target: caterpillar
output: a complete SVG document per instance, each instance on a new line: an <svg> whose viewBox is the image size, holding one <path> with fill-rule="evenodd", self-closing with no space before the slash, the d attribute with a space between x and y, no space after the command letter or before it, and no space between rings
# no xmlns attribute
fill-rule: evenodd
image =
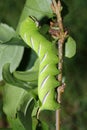
<svg viewBox="0 0 87 130"><path fill-rule="evenodd" d="M40 110L45 110L43 109L50 110L54 110L58 109L60 105L59 106L58 101L57 103L55 96L56 98L55 88L59 86L59 82L56 79L56 75L58 75L59 71L56 66L57 63L58 65L58 61L57 50L55 44L54 44L47 40L44 36L40 34L39 29L37 24L34 20L29 17L22 22L22 23L20 27L20 35L25 42L27 44L34 50L39 58L39 67L38 84L38 95L40 102Z"/></svg>

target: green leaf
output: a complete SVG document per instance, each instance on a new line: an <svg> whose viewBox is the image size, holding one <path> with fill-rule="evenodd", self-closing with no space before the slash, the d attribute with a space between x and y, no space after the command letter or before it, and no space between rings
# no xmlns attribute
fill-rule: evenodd
<svg viewBox="0 0 87 130"><path fill-rule="evenodd" d="M36 130L49 130L48 126L46 122L42 121L39 120L37 126Z"/></svg>
<svg viewBox="0 0 87 130"><path fill-rule="evenodd" d="M38 81L38 77L39 65L39 59L37 60L36 61L33 67L27 71L17 71L13 72L14 77L18 79L23 81L30 82Z"/></svg>
<svg viewBox="0 0 87 130"><path fill-rule="evenodd" d="M3 90L4 94L3 92L4 96L3 109L5 113L7 116L8 120L10 124L10 127L14 130L32 130L27 128L31 128L32 126L32 121L31 114L33 109L34 103L34 101L32 95L26 91L20 88L17 88L13 86L6 84L4 87L4 92Z"/></svg>
<svg viewBox="0 0 87 130"><path fill-rule="evenodd" d="M70 36L65 44L65 56L69 58L73 57L76 53L76 44L75 40L71 37Z"/></svg>
<svg viewBox="0 0 87 130"><path fill-rule="evenodd" d="M9 41L12 37L16 36L15 30L11 27L10 27L6 24L1 23L0 26L0 41L4 42Z"/></svg>
<svg viewBox="0 0 87 130"><path fill-rule="evenodd" d="M18 114L19 118L21 122L24 126L25 129L28 130L32 130L32 117L31 116L34 105L34 100L32 98L30 101L26 103L26 106L23 104L23 108L25 106L24 111L19 111Z"/></svg>
<svg viewBox="0 0 87 130"><path fill-rule="evenodd" d="M2 43L5 45L20 46L23 46L28 48L30 47L26 44L25 43L20 37L12 37L9 41Z"/></svg>
<svg viewBox="0 0 87 130"><path fill-rule="evenodd" d="M40 100L36 101L32 112L32 117L37 117L37 112L40 105L39 101Z"/></svg>
<svg viewBox="0 0 87 130"><path fill-rule="evenodd" d="M3 92L4 96L3 99L4 97L3 102L3 109L6 115L9 117L15 118L16 116L17 110L18 112L21 108L21 106L26 100L27 99L29 101L31 97L28 92L23 89L16 87L15 87L11 85L6 84L4 87L4 91Z"/></svg>
<svg viewBox="0 0 87 130"><path fill-rule="evenodd" d="M37 19L41 19L43 17L47 16L48 17L52 17L53 15L53 13L51 7L51 2L53 1L49 0L42 0L44 1L40 0L32 0L34 1L30 0L27 0L25 5L24 10L22 16L23 14L23 18L25 15L25 19L27 16L33 16L37 18Z"/></svg>
<svg viewBox="0 0 87 130"><path fill-rule="evenodd" d="M13 46L4 45L0 45L0 80L2 80L2 69L4 64L9 62L10 64L11 62L11 72L15 70L18 66L21 60L23 53L23 47Z"/></svg>
<svg viewBox="0 0 87 130"><path fill-rule="evenodd" d="M52 11L51 6L52 1L50 0L42 0L44 1L40 0L27 0L25 5L24 8L24 9L21 16L17 30L19 30L20 27L19 27L22 21L28 17L29 16L33 16L39 20L43 18L43 17L47 17L50 18L54 16L52 15L54 15Z"/></svg>
<svg viewBox="0 0 87 130"><path fill-rule="evenodd" d="M45 16L52 17L53 15L53 13L51 7L51 0L42 0L44 1L40 0L32 0L34 1L30 0L27 0L25 7L25 11L26 11L30 14L28 15L34 16L38 19L40 19ZM43 5L44 5L44 6L43 7Z"/></svg>
<svg viewBox="0 0 87 130"><path fill-rule="evenodd" d="M3 109L8 118L9 124L10 122L10 127L14 130L32 130L30 129L26 129L27 126L28 128L30 127L31 129L31 120L32 120L30 115L34 105L34 100L31 99L33 99L32 95L31 95L27 92L24 90L20 88L15 88L17 87L10 86L6 84L4 87L4 98ZM26 124L26 127L25 126Z"/></svg>
<svg viewBox="0 0 87 130"><path fill-rule="evenodd" d="M8 117L8 119L10 126L12 129L10 130L26 130L23 125L19 119L20 118L16 118Z"/></svg>
<svg viewBox="0 0 87 130"><path fill-rule="evenodd" d="M32 121L32 130L36 130L38 123L38 121L35 116L34 118L33 116Z"/></svg>
<svg viewBox="0 0 87 130"><path fill-rule="evenodd" d="M38 58L38 57L34 50L32 48L31 51L30 59L26 67L26 70L28 70L33 66L35 62ZM37 67L39 67L38 65Z"/></svg>
<svg viewBox="0 0 87 130"><path fill-rule="evenodd" d="M34 116L32 119L32 130L49 130L48 124L45 122L41 120L37 120Z"/></svg>
<svg viewBox="0 0 87 130"><path fill-rule="evenodd" d="M8 63L4 65L3 68L3 73L2 71L3 78L5 81L6 82L17 87L23 88L24 89L28 91L31 89L35 88L36 86L37 88L37 82L36 81L34 82L24 82L16 78L11 74L10 69L10 64Z"/></svg>
<svg viewBox="0 0 87 130"><path fill-rule="evenodd" d="M23 54L23 52L24 48L22 47L10 45L6 45L2 43L7 42L9 43L9 41L11 38L16 36L16 34L14 30L12 30L14 29L5 24L0 24L0 42L1 40L0 49L0 80L2 80L2 68L4 64L8 62L11 63L11 72L15 70L18 66L22 58ZM14 45L14 42L13 43Z"/></svg>

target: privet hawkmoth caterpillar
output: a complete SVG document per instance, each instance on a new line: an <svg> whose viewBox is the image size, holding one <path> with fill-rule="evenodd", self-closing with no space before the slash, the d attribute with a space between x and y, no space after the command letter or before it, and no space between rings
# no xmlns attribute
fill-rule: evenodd
<svg viewBox="0 0 87 130"><path fill-rule="evenodd" d="M54 110L58 108L59 108L59 104L57 102L55 96L56 98L55 93L55 88L58 87L59 83L56 79L56 75L58 75L58 70L56 66L57 63L58 65L58 60L57 51L55 46L56 45L50 42L43 36L39 33L39 28L38 28L36 23L29 17L23 22L22 23L20 29L20 34L23 39L37 54L39 58L39 63L40 61L39 67L38 84L38 93L39 99L41 103L40 110L46 109L50 110Z"/></svg>

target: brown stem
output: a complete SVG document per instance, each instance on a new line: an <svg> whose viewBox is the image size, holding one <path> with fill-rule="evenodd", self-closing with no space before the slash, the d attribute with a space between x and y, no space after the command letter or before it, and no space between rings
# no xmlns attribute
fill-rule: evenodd
<svg viewBox="0 0 87 130"><path fill-rule="evenodd" d="M52 5L52 9L55 14L56 14L58 26L59 28L59 32L58 37L59 35L58 40L59 38L58 43L58 53L59 59L58 68L60 72L60 74L58 76L58 80L60 83L60 85L57 89L58 96L57 99L58 103L61 103L61 94L64 92L65 84L62 83L62 76L63 62L63 45L67 34L68 33L64 31L64 30L61 14L61 9L62 9L60 0L58 0L58 4L56 1L57 0L53 0ZM56 130L60 130L60 112L61 110L60 109L56 111Z"/></svg>
<svg viewBox="0 0 87 130"><path fill-rule="evenodd" d="M60 109L56 111L56 130L60 130Z"/></svg>
<svg viewBox="0 0 87 130"><path fill-rule="evenodd" d="M58 68L60 72L60 74L58 76L58 80L61 84L57 89L58 96L57 99L58 103L61 103L61 95L63 87L62 86L62 73L63 59L63 45L59 39L58 44L58 49L59 61ZM59 109L57 110L56 111L56 130L60 130L60 111L62 110Z"/></svg>

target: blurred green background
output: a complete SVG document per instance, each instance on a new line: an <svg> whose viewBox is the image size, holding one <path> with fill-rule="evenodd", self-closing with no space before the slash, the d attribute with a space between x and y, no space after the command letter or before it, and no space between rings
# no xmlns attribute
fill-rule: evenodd
<svg viewBox="0 0 87 130"><path fill-rule="evenodd" d="M62 124L61 130L86 130L87 128L87 68L86 70L87 66L87 31L87 0L64 0L64 1L68 8L69 13L64 17L64 23L65 27L71 35L76 41L77 45L77 53L75 57L71 59L64 58L64 73L66 76L66 81L67 85L65 91L64 95L63 93L61 116ZM26 0L0 0L0 22L6 23L16 29L17 24L20 17L21 12L23 8L25 1ZM2 125L6 125L6 122L3 122L4 118L4 116L2 112L2 100L3 96L4 95L0 94L0 128L4 126ZM2 121L2 117L3 115L3 119Z"/></svg>

